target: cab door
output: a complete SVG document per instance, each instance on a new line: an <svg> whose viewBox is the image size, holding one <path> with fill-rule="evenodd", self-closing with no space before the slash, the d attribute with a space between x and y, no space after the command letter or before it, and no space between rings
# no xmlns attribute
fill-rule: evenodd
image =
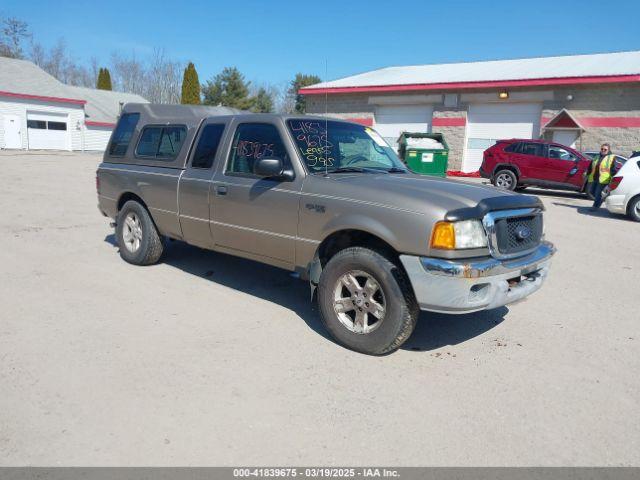
<svg viewBox="0 0 640 480"><path fill-rule="evenodd" d="M226 143L225 162L221 162L215 174L211 192L213 205L212 224L215 249L258 260L285 268L294 268L297 235L299 200L304 176L282 122L276 118L266 122L263 117L244 117L240 120L236 119L230 127L229 139ZM274 157L282 159L285 168L293 171L292 179L285 181L259 177L254 174L253 165L259 158Z"/></svg>
<svg viewBox="0 0 640 480"><path fill-rule="evenodd" d="M218 161L219 149L225 133L227 122L211 119L201 127L200 131L195 141L195 147L192 151L186 167L180 178L178 190L179 218L184 240L191 244L205 248L212 248L214 243L210 224L211 212L211 188L215 166Z"/></svg>

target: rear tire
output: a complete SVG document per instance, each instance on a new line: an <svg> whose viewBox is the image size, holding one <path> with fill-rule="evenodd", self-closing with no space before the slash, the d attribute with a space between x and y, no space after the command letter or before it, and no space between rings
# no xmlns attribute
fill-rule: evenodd
<svg viewBox="0 0 640 480"><path fill-rule="evenodd" d="M504 169L496 172L493 176L492 181L493 185L499 188L504 188L504 189L513 191L518 185L517 183L518 181L516 174L510 170Z"/></svg>
<svg viewBox="0 0 640 480"><path fill-rule="evenodd" d="M637 222L640 222L640 195L631 200L627 208L628 217Z"/></svg>
<svg viewBox="0 0 640 480"><path fill-rule="evenodd" d="M339 344L358 352L373 355L382 355L397 350L409 337L414 330L419 313L419 309L409 281L404 270L386 257L375 251L361 247L350 247L339 252L329 261L322 271L318 289L318 303L322 321L330 334Z"/></svg>
<svg viewBox="0 0 640 480"><path fill-rule="evenodd" d="M131 200L125 203L118 214L116 225L116 236L119 248L119 252L122 259L129 263L136 265L150 265L156 263L162 255L164 248L163 242L147 210L138 202Z"/></svg>

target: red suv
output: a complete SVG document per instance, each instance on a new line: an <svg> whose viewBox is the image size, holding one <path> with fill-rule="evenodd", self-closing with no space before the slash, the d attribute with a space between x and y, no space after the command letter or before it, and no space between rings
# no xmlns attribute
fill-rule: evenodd
<svg viewBox="0 0 640 480"><path fill-rule="evenodd" d="M479 171L482 177L490 179L495 186L511 190L532 186L554 189L570 190L588 193L584 172L588 170L591 160L574 149L558 144L541 140L517 139L501 140L485 151L482 164Z"/></svg>

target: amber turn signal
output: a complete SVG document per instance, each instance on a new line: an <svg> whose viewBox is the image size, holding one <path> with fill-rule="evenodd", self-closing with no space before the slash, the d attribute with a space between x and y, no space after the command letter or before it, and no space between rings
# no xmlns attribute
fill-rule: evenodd
<svg viewBox="0 0 640 480"><path fill-rule="evenodd" d="M432 232L430 244L431 248L444 249L455 249L456 244L455 239L455 232L453 223L444 221L436 223Z"/></svg>

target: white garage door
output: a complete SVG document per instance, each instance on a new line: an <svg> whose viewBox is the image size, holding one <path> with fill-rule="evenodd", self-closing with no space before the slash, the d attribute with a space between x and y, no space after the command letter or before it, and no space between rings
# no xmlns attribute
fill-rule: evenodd
<svg viewBox="0 0 640 480"><path fill-rule="evenodd" d="M473 104L469 106L466 137L466 143L462 170L466 172L474 172L478 170L482 162L484 151L500 139L521 138L530 139L539 137L541 109L541 104Z"/></svg>
<svg viewBox="0 0 640 480"><path fill-rule="evenodd" d="M28 149L34 149L57 150L69 150L70 148L68 125L68 116L65 114L59 114L44 112L27 112Z"/></svg>
<svg viewBox="0 0 640 480"><path fill-rule="evenodd" d="M399 105L397 106L377 106L375 115L376 129L380 134L392 147L397 148L397 140L402 132L429 132L430 126L432 119L432 107L427 105L421 105L417 106L409 105Z"/></svg>

